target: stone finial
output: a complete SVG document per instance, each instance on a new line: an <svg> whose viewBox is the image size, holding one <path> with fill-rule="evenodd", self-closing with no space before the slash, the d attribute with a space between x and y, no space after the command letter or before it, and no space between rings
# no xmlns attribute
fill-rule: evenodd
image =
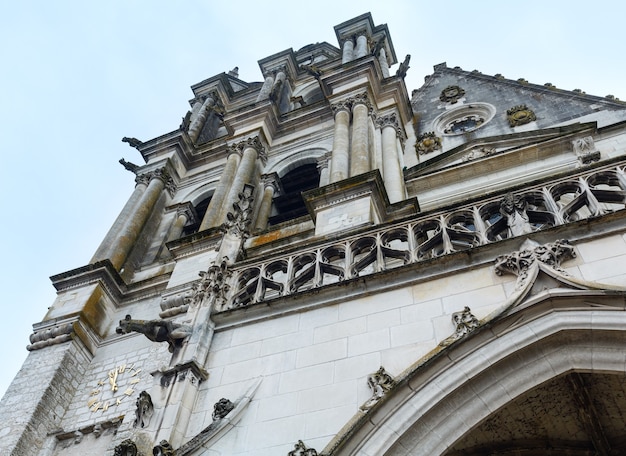
<svg viewBox="0 0 626 456"><path fill-rule="evenodd" d="M142 391L139 395L136 402L136 408L135 413L136 417L133 424L133 427L138 427L143 428L147 426L152 415L154 407L150 395L146 391Z"/></svg>
<svg viewBox="0 0 626 456"><path fill-rule="evenodd" d="M303 442L304 441L300 440L294 445L294 449L288 453L288 456L319 456L316 450L312 448L307 448Z"/></svg>
<svg viewBox="0 0 626 456"><path fill-rule="evenodd" d="M383 396L395 386L395 381L390 374L388 374L382 366L377 371L369 375L367 379L368 385L372 391L373 395L366 403L361 406L361 410L367 411L382 399Z"/></svg>
<svg viewBox="0 0 626 456"><path fill-rule="evenodd" d="M191 327L166 320L133 320L130 315L126 315L125 319L119 321L119 325L116 329L117 334L126 334L132 332L138 332L144 334L150 340L156 342L167 342L171 353L181 346L185 339L193 332Z"/></svg>
<svg viewBox="0 0 626 456"><path fill-rule="evenodd" d="M234 404L229 400L225 398L221 398L219 401L214 404L214 410L212 416L213 421L221 420L231 412L234 408Z"/></svg>

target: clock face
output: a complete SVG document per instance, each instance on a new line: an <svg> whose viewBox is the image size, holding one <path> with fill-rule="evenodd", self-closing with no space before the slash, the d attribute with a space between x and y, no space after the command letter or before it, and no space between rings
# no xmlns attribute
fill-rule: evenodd
<svg viewBox="0 0 626 456"><path fill-rule="evenodd" d="M98 380L90 395L87 405L92 412L100 411L105 412L111 407L116 407L129 397L135 395L137 387L141 380L140 373L142 369L136 369L133 365L121 364L110 370L105 378Z"/></svg>

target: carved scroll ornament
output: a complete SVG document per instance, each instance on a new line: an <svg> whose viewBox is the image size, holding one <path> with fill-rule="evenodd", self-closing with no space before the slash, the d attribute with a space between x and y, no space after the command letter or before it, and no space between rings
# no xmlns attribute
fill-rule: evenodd
<svg viewBox="0 0 626 456"><path fill-rule="evenodd" d="M300 439L295 445L293 450L288 453L288 456L318 456L318 454L316 450L312 448L307 448L305 444Z"/></svg>

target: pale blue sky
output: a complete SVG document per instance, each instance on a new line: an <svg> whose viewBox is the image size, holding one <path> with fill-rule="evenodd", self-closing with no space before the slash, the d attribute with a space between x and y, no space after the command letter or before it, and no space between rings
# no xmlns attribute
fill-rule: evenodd
<svg viewBox="0 0 626 456"><path fill-rule="evenodd" d="M360 1L356 2L316 1L305 7L300 2L258 1L223 2L190 0L185 2L114 0L103 2L33 0L22 2L5 2L0 8L0 56L4 65L0 75L0 132L3 177L0 181L0 205L4 214L0 228L4 245L0 279L0 302L5 324L0 336L0 354L3 364L0 380L0 396L24 360L32 323L40 321L56 296L48 277L86 264L134 187L133 175L117 164L120 157L141 164L139 153L120 141L124 135L146 140L178 128L192 94L188 86L238 65L241 80L262 81L256 61L282 50L325 41L337 46L333 26L370 10L375 23L388 25L399 61L409 52L412 57L406 82L409 92L418 87L434 65L446 61L448 65L542 84L549 82L567 90L578 88L599 97L610 93L626 100L622 26L626 7L617 1L523 1L440 2L413 0Z"/></svg>

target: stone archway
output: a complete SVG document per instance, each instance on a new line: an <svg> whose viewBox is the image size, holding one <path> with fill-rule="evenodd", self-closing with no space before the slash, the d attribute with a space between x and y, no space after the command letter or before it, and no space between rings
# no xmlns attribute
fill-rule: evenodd
<svg viewBox="0 0 626 456"><path fill-rule="evenodd" d="M491 454L514 455L541 455L562 454L574 456L624 454L626 432L622 431L626 408L626 318L624 294L556 289L542 294L490 322L475 333L440 351L428 360L419 362L407 371L392 394L360 420L344 430L323 453L335 455L402 456L428 455L467 456ZM548 416L555 409L547 407L548 398L561 407L563 419ZM530 421L524 419L535 412L537 416ZM554 453L558 444L562 452Z"/></svg>

